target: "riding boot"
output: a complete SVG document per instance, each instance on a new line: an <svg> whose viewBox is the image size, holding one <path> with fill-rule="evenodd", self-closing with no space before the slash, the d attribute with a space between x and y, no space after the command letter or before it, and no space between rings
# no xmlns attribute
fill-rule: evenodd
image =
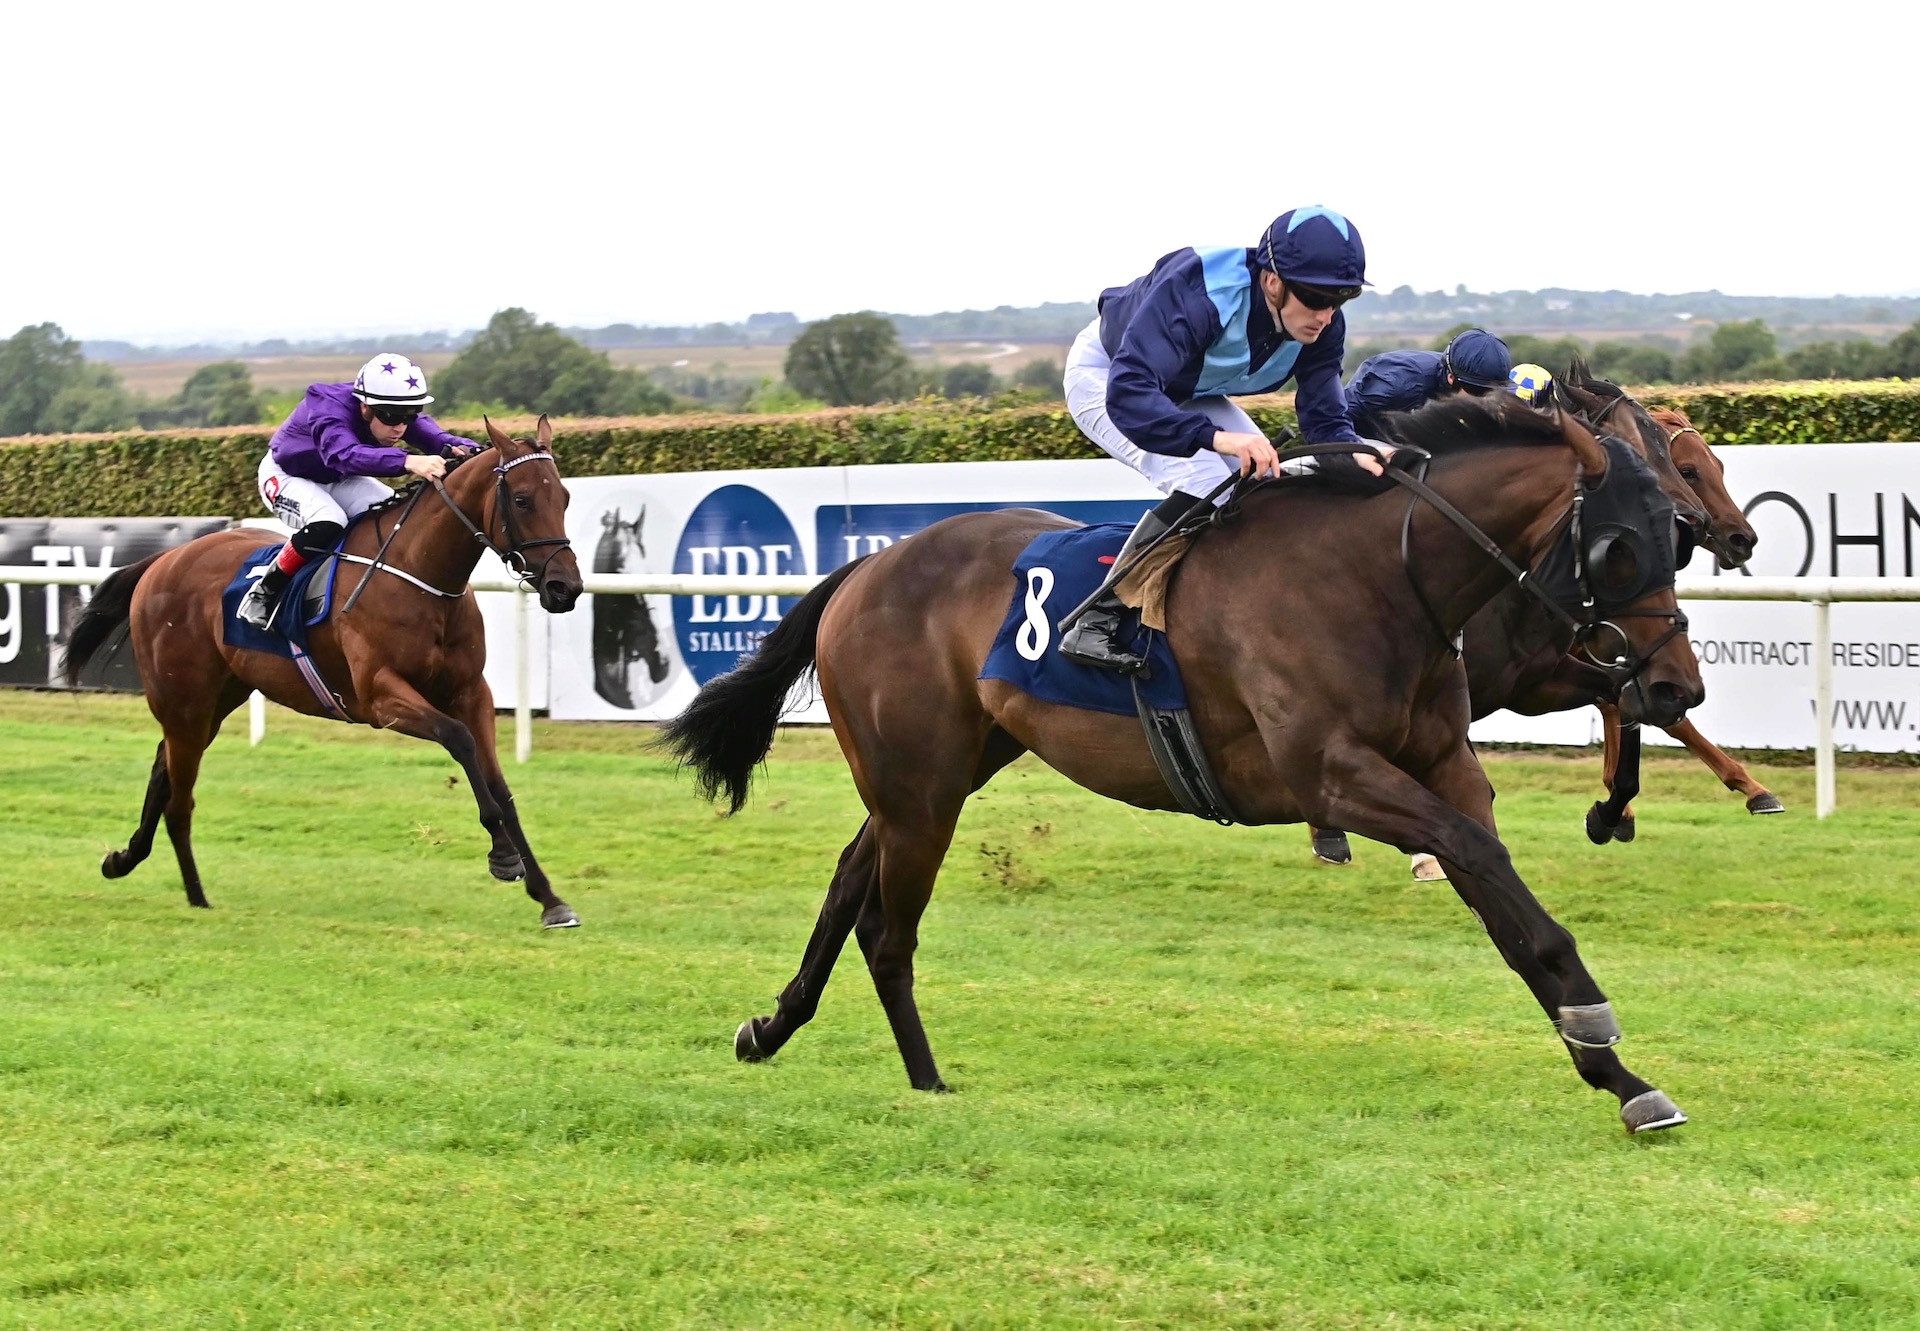
<svg viewBox="0 0 1920 1331"><path fill-rule="evenodd" d="M236 612L239 619L257 629L266 630L271 624L280 598L293 574L282 566L282 560L276 560L259 581L250 588L240 602Z"/></svg>
<svg viewBox="0 0 1920 1331"><path fill-rule="evenodd" d="M1061 653L1077 663L1132 674L1144 669L1145 659L1117 642L1124 606L1114 592L1130 557L1154 544L1203 500L1176 490L1140 520L1116 556L1109 573L1094 593L1059 622Z"/></svg>

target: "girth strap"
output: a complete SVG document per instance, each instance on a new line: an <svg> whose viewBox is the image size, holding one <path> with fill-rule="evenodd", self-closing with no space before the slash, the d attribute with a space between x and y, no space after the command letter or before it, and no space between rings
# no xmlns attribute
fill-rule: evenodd
<svg viewBox="0 0 1920 1331"><path fill-rule="evenodd" d="M1187 709L1159 710L1149 704L1142 691L1138 675L1133 678L1132 687L1137 709L1155 764L1180 806L1190 814L1228 827L1237 821L1211 769Z"/></svg>

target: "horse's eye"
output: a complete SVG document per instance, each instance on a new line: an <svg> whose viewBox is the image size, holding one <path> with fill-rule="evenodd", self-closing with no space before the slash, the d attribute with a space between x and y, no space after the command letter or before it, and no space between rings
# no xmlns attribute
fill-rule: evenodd
<svg viewBox="0 0 1920 1331"><path fill-rule="evenodd" d="M524 511L530 511L533 506L531 498L523 494L515 494L512 501L515 507Z"/></svg>
<svg viewBox="0 0 1920 1331"><path fill-rule="evenodd" d="M1684 479L1691 483L1697 481L1700 475L1698 468L1694 466L1689 465L1680 467L1680 473Z"/></svg>

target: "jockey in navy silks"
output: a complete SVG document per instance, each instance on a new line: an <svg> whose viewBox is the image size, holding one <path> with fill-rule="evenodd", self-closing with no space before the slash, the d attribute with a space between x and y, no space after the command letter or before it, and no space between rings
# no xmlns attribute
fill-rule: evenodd
<svg viewBox="0 0 1920 1331"><path fill-rule="evenodd" d="M1293 379L1301 437L1309 443L1360 442L1339 384L1346 329L1340 306L1362 293L1366 256L1358 229L1338 212L1312 205L1282 213L1252 248L1182 249L1162 257L1145 277L1101 293L1097 319L1078 336L1066 360L1064 395L1081 432L1111 455L1140 472L1168 497L1142 518L1116 558L1115 568L1171 528L1229 476L1275 474L1280 467L1275 447L1231 397L1271 393ZM1141 667L1139 658L1114 641L1122 609L1111 573L1099 589L1061 622L1063 654L1080 663L1125 671ZM1295 475L1349 460L1316 457L1286 464ZM1353 460L1378 475L1373 457Z"/></svg>
<svg viewBox="0 0 1920 1331"><path fill-rule="evenodd" d="M445 431L421 410L431 402L424 371L404 356L384 352L366 363L352 383L314 384L275 434L257 472L259 490L270 511L294 531L270 569L239 603L238 617L256 627L266 629L291 575L310 560L331 552L352 518L393 494L378 478L409 475L436 480L446 475L446 458L463 456L481 446ZM401 443L422 451L409 454Z"/></svg>
<svg viewBox="0 0 1920 1331"><path fill-rule="evenodd" d="M1345 401L1355 428L1368 433L1379 433L1379 418L1389 412L1409 412L1450 393L1463 392L1477 396L1493 390L1507 388L1513 359L1505 342L1485 330L1473 327L1453 337L1444 351L1400 350L1375 355L1362 362L1344 391Z"/></svg>

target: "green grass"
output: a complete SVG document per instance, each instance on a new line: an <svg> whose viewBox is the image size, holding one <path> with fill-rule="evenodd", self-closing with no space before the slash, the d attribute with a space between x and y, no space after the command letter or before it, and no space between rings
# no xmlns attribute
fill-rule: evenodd
<svg viewBox="0 0 1920 1331"><path fill-rule="evenodd" d="M1792 811L1758 820L1683 760L1650 763L1636 844L1595 849L1579 833L1594 767L1538 757L1494 759L1503 828L1523 874L1579 940L1624 1019L1629 1065L1677 1097L1695 1123L1649 1140L1625 1136L1610 1098L1580 1084L1544 1019L1449 890L1412 884L1397 853L1363 842L1350 870L1310 868L1301 829L1223 830L1099 801L1024 761L971 804L922 930L918 996L953 1096L913 1094L854 949L815 1020L769 1065L736 1064L730 1036L790 978L858 804L828 735L787 735L749 812L721 821L627 727L543 726L532 765L512 771L529 834L586 927L543 935L530 900L485 876L485 842L451 762L425 744L276 714L265 747L232 733L210 752L198 805L199 853L214 911L189 911L166 842L130 879L104 882L96 864L131 831L156 734L136 700L0 693L0 788L8 815L0 871L0 1326L107 1327L1792 1327L1920 1325L1920 1157L1914 806L1920 771L1842 770L1839 816L1815 822L1808 769L1763 769Z"/></svg>

